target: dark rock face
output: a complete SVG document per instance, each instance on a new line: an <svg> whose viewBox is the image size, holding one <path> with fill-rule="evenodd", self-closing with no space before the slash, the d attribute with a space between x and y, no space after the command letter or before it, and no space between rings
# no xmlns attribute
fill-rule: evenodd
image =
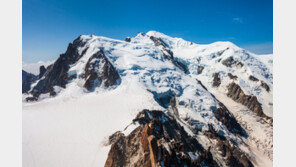
<svg viewBox="0 0 296 167"><path fill-rule="evenodd" d="M249 76L249 80L256 82L259 81L257 78L251 75Z"/></svg>
<svg viewBox="0 0 296 167"><path fill-rule="evenodd" d="M126 43L127 42L131 42L131 38L130 37L126 37L128 38L125 38Z"/></svg>
<svg viewBox="0 0 296 167"><path fill-rule="evenodd" d="M257 115L261 117L267 117L263 112L261 105L258 101L256 96L254 96L246 95L240 87L240 86L235 83L231 83L228 87L228 91L227 96L231 98L235 101L240 103L246 106Z"/></svg>
<svg viewBox="0 0 296 167"><path fill-rule="evenodd" d="M247 135L246 134L244 130L240 125L235 118L232 113L230 113L228 109L220 102L219 101L219 106L221 106L214 111L215 115L216 118L224 125L225 125L228 130L233 133L236 134L243 136Z"/></svg>
<svg viewBox="0 0 296 167"><path fill-rule="evenodd" d="M261 85L268 93L270 90L270 88L265 82L261 81Z"/></svg>
<svg viewBox="0 0 296 167"><path fill-rule="evenodd" d="M228 67L234 67L232 66L243 67L244 66L243 63L240 62L233 59L232 55L231 57L229 57L223 61L222 60L222 64Z"/></svg>
<svg viewBox="0 0 296 167"><path fill-rule="evenodd" d="M32 101L37 101L39 99L36 97L27 97L26 100L27 102Z"/></svg>
<svg viewBox="0 0 296 167"><path fill-rule="evenodd" d="M42 65L41 67L40 65L39 72L40 70L39 75L39 79L42 78L42 77L45 73L46 72L46 68Z"/></svg>
<svg viewBox="0 0 296 167"><path fill-rule="evenodd" d="M85 51L83 51L81 55L80 53L79 55L78 50L79 47L83 47L86 43L79 37L72 42L74 43L70 43L65 53L60 55L60 56L44 75L44 79L40 80L37 85L33 88L32 93L34 97L38 97L41 93L48 93L48 92L52 95L56 94L52 90L55 85L65 88L67 83L68 83L68 73L67 73L69 69L71 64L75 63L78 60L84 55Z"/></svg>
<svg viewBox="0 0 296 167"><path fill-rule="evenodd" d="M226 166L233 167L252 167L254 166L247 156L232 142L226 139L225 137L218 134L210 124L209 127L209 131L205 132L204 134L209 138L212 140L214 140L217 142L213 142L213 146L211 147L214 147L216 151L218 151L221 157L222 156L223 158L224 163L225 161Z"/></svg>
<svg viewBox="0 0 296 167"><path fill-rule="evenodd" d="M224 55L222 54L230 48L228 46L226 49L222 51L217 54L219 56L217 57Z"/></svg>
<svg viewBox="0 0 296 167"><path fill-rule="evenodd" d="M28 92L31 88L31 84L37 80L39 78L33 74L27 72L23 70L22 71L22 93L24 93Z"/></svg>
<svg viewBox="0 0 296 167"><path fill-rule="evenodd" d="M105 87L108 87L114 85L119 81L120 77L117 71L103 53L102 51L98 51L98 52L91 56L88 61L85 67L85 75L83 76L86 80L84 87L88 89L90 91L94 89L96 87L101 85Z"/></svg>
<svg viewBox="0 0 296 167"><path fill-rule="evenodd" d="M80 37L79 37L72 42L74 43L70 43L65 53L60 55L60 57L56 60L54 64L50 65L46 70L44 66L40 66L40 73L39 77L41 78L37 84L30 93L36 98L38 98L40 94L45 93L50 93L51 97L56 95L53 86L59 86L65 89L67 82L78 77L74 75L69 76L68 73L70 66L78 61L87 51L88 47L82 50L81 54L78 52L80 48L85 46L86 42ZM90 57L85 67L85 72L82 77L86 80L84 87L91 91L97 86L101 85L107 87L114 85L118 82L120 78L118 73L111 63L105 56L102 51L99 51Z"/></svg>
<svg viewBox="0 0 296 167"><path fill-rule="evenodd" d="M228 77L231 79L237 80L235 79L239 78L237 76L230 73L228 73Z"/></svg>
<svg viewBox="0 0 296 167"><path fill-rule="evenodd" d="M242 136L246 136L246 132L245 131L240 125L237 121L233 114L229 112L225 105L218 100L216 98L212 93L211 96L215 98L218 102L220 107L216 109L215 109L214 113L217 120L221 122L229 131L235 134L241 135ZM200 85L206 90L208 89L200 82L202 81L197 80ZM173 106L172 103L171 106Z"/></svg>
<svg viewBox="0 0 296 167"><path fill-rule="evenodd" d="M221 83L221 79L219 73L215 73L214 75L213 82L212 86L215 87L219 87Z"/></svg>
<svg viewBox="0 0 296 167"><path fill-rule="evenodd" d="M150 36L150 39L154 42L155 46L159 46L168 47L168 46L161 38L157 38L153 36Z"/></svg>
<svg viewBox="0 0 296 167"><path fill-rule="evenodd" d="M143 166L147 167L164 166L207 166L211 167L218 166L216 162L213 159L212 155L209 150L204 150L197 140L188 135L185 131L182 126L180 126L174 118L167 115L160 111L156 111L142 110L133 121L134 123L139 122L140 126L131 132L128 136L124 136L122 133L118 132L112 136L112 145L106 162L104 167L133 166Z"/></svg>
<svg viewBox="0 0 296 167"><path fill-rule="evenodd" d="M150 39L154 42L155 46L162 46L164 58L170 61L177 67L183 71L184 73L188 73L188 71L187 66L180 61L175 59L173 53L169 48L168 50L168 46L161 38L157 38L153 36L150 36Z"/></svg>
<svg viewBox="0 0 296 167"><path fill-rule="evenodd" d="M197 73L200 74L201 74L204 69L204 66L198 66Z"/></svg>

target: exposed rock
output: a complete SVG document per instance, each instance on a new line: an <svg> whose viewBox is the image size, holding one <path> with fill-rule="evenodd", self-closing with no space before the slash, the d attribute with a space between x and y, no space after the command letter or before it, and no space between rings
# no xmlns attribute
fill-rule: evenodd
<svg viewBox="0 0 296 167"><path fill-rule="evenodd" d="M232 66L243 67L244 66L243 63L240 62L236 60L234 60L232 56L230 57L229 57L226 59L222 61L222 64L228 67L234 67Z"/></svg>
<svg viewBox="0 0 296 167"><path fill-rule="evenodd" d="M27 102L32 101L37 101L39 99L36 97L27 97L26 100Z"/></svg>
<svg viewBox="0 0 296 167"><path fill-rule="evenodd" d="M24 93L28 92L31 88L31 84L37 80L39 78L33 74L27 72L23 70L22 71L22 93Z"/></svg>
<svg viewBox="0 0 296 167"><path fill-rule="evenodd" d="M204 66L198 66L197 73L200 74L201 74L204 69Z"/></svg>
<svg viewBox="0 0 296 167"><path fill-rule="evenodd" d="M155 46L159 46L168 47L168 46L161 38L157 38L153 36L150 36L150 39L154 42Z"/></svg>
<svg viewBox="0 0 296 167"><path fill-rule="evenodd" d="M257 82L258 81L259 81L257 78L251 75L249 76L249 80Z"/></svg>
<svg viewBox="0 0 296 167"><path fill-rule="evenodd" d="M188 71L186 64L185 66L181 61L178 60L174 60L173 63L180 69L185 73L188 73L189 69Z"/></svg>
<svg viewBox="0 0 296 167"><path fill-rule="evenodd" d="M218 53L218 57L224 55L222 54L230 48L228 47L226 48L226 49Z"/></svg>
<svg viewBox="0 0 296 167"><path fill-rule="evenodd" d="M232 113L230 113L228 109L220 102L219 101L219 106L221 106L214 111L215 115L215 116L222 124L226 126L227 129L231 132L235 134L238 134L242 136L245 136L246 134L244 130L240 125L235 118Z"/></svg>
<svg viewBox="0 0 296 167"><path fill-rule="evenodd" d="M127 42L131 42L131 38L130 37L126 37L128 38L125 38L126 43Z"/></svg>
<svg viewBox="0 0 296 167"><path fill-rule="evenodd" d="M162 46L164 58L170 61L176 66L180 69L185 73L188 73L188 70L186 65L185 65L180 61L175 59L173 53L169 48L168 50L168 46L161 38L157 38L153 36L150 36L150 39L154 42L155 46Z"/></svg>
<svg viewBox="0 0 296 167"><path fill-rule="evenodd" d="M134 130L126 137L119 133L117 133L117 140L113 143L109 152L107 160L105 164L106 167L125 166L144 166L148 167L163 166L210 166L208 167L218 166L216 162L213 159L212 155L209 150L204 150L197 140L187 134L181 125L180 126L174 118L165 114L161 111L156 111L142 110L133 121L135 123L140 123L139 127Z"/></svg>
<svg viewBox="0 0 296 167"><path fill-rule="evenodd" d="M232 73L228 73L228 77L231 79L237 80L235 79L239 78L235 75L230 74Z"/></svg>
<svg viewBox="0 0 296 167"><path fill-rule="evenodd" d="M67 51L63 54L60 55L60 56L55 62L46 72L43 79L41 79L33 89L31 92L32 93L34 97L38 97L41 93L46 93L50 92L53 88L53 86L59 86L63 88L65 88L67 83L68 83L68 71L70 67L70 65L74 63L78 60L84 55L85 51L83 51L81 55L80 53L79 55L78 50L79 47L84 47L85 43L79 36L78 38L68 45Z"/></svg>
<svg viewBox="0 0 296 167"><path fill-rule="evenodd" d="M236 144L231 141L226 139L225 137L218 134L210 124L209 127L209 131L204 132L205 135L213 141L216 141L211 143L213 144L211 148L211 149L216 151L218 153L223 157L223 163L226 165L224 166L235 167L252 167L254 166L245 153L244 153L240 150Z"/></svg>
<svg viewBox="0 0 296 167"><path fill-rule="evenodd" d="M244 136L246 135L245 131L238 122L232 113L230 112L229 111L224 104L219 101L214 95L210 93L212 97L214 97L218 102L220 107L216 109L215 109L214 113L217 120L221 122L229 131L235 134L240 134L238 135ZM197 80L197 81L204 89L208 91L206 87L200 82L202 81Z"/></svg>
<svg viewBox="0 0 296 167"><path fill-rule="evenodd" d="M263 81L261 81L261 85L268 93L270 91L270 87Z"/></svg>
<svg viewBox="0 0 296 167"><path fill-rule="evenodd" d="M39 79L42 78L42 77L45 73L46 72L46 68L42 65L41 67L40 65L39 72L40 70L39 75Z"/></svg>
<svg viewBox="0 0 296 167"><path fill-rule="evenodd" d="M91 56L88 61L85 67L85 73L83 77L86 79L84 86L86 88L90 91L94 89L96 87L101 85L104 87L108 87L114 85L119 81L120 77L117 71L103 53L102 51L98 51L98 52Z"/></svg>
<svg viewBox="0 0 296 167"><path fill-rule="evenodd" d="M221 83L221 81L219 73L215 73L214 76L213 82L212 86L215 87L219 87Z"/></svg>
<svg viewBox="0 0 296 167"><path fill-rule="evenodd" d="M235 101L240 103L246 106L247 107L257 115L261 117L267 117L263 112L261 105L258 101L256 96L254 96L246 95L242 89L241 89L239 85L233 82L228 87L228 91L227 96L231 98Z"/></svg>

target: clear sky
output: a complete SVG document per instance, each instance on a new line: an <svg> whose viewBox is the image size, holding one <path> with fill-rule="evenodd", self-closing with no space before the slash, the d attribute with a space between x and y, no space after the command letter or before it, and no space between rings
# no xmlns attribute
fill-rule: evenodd
<svg viewBox="0 0 296 167"><path fill-rule="evenodd" d="M84 0L23 0L22 18L23 46L23 61L28 63L58 59L59 54L64 53L69 42L71 42L81 34L93 34L122 40L129 36L134 36L138 33L153 30L161 32L170 36L180 37L186 40L201 44L206 44L218 41L230 41L241 47L258 54L267 54L272 53L273 37L273 4L272 0Z"/></svg>

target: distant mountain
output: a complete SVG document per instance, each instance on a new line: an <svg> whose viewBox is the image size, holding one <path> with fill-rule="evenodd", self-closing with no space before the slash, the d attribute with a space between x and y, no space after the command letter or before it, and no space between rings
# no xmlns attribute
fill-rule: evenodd
<svg viewBox="0 0 296 167"><path fill-rule="evenodd" d="M42 68L42 74L25 97L27 101L38 101L33 103L23 103L24 111L37 110L48 116L44 117L34 112L36 120L40 117L44 119L37 128L46 129L50 126L44 123L54 114L61 121L63 116L66 122L68 116L75 120L75 115L80 123L75 123L72 128L86 126L91 129L95 125L103 129L97 131L95 136L105 144L99 146L101 151L95 154L89 152L88 156L97 156L98 160L94 162L99 166L113 167L118 166L246 166L272 166L273 143L272 139L273 115L273 78L272 69L273 59L272 55L257 55L249 52L229 42L217 42L207 45L201 45L178 38L174 38L155 31L150 31L146 33L140 33L134 37L129 37L124 41L91 35L82 35L70 43L65 53L60 55L58 59L47 68ZM89 163L88 158L82 155L77 157L81 167ZM84 117L78 116L76 112L83 114L89 120L95 121L80 122ZM68 133L66 123L58 127L65 130L64 134ZM60 163L57 153L54 163ZM56 120L52 120L51 124L61 124ZM24 126L32 126L29 120ZM48 162L45 160L40 160L40 164ZM53 152L58 152L59 144ZM32 133L29 129L23 133ZM80 149L89 150L88 146ZM69 162L66 166L73 166ZM100 115L95 117L91 114ZM69 153L73 151L69 148Z"/></svg>
<svg viewBox="0 0 296 167"><path fill-rule="evenodd" d="M27 72L23 70L22 71L22 93L24 93L28 92L31 88L32 83L36 81L39 78L33 74Z"/></svg>
<svg viewBox="0 0 296 167"><path fill-rule="evenodd" d="M46 69L49 65L53 64L54 61L40 61L36 63L30 63L22 62L22 68L23 70L33 74L36 75L38 75L40 71L38 70L40 70L40 66L44 66Z"/></svg>

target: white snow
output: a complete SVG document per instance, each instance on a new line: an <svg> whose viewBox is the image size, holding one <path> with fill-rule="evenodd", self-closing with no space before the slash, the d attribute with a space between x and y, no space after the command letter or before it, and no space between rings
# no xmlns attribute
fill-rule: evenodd
<svg viewBox="0 0 296 167"><path fill-rule="evenodd" d="M62 167L103 166L106 160L110 146L104 146L105 140L116 131L124 129L136 115L140 111L144 109L162 109L154 100L151 94L145 90L135 82L130 79L129 83L123 84L116 89L105 92L96 92L82 95L83 92L77 92L73 94L66 91L73 91L72 89L68 90L63 90L58 97L46 99L36 103L23 103L23 166L26 167Z"/></svg>
<svg viewBox="0 0 296 167"><path fill-rule="evenodd" d="M272 69L272 55L259 56L245 51L229 42L218 42L207 45L200 45L178 38L173 38L153 30L145 34L139 34L128 42L91 35L83 35L82 38L86 43L85 47L79 48L79 53L88 48L83 57L70 67L68 75L77 75L76 79L70 80L65 89L54 87L57 96L53 98L48 98L48 94L42 95L42 100L32 103L23 102L23 166L30 166L103 166L110 148L103 145L108 137L120 129L126 136L139 125L130 124L137 114L144 109L158 109L164 111L165 109L158 104L154 98L171 93L177 96L179 102L178 107L180 119L185 120L189 118L197 122L195 126L200 126L202 130L207 130L208 124L212 124L217 131L224 133L226 137L235 140L239 143L239 139L228 131L214 116L213 110L218 107L218 102L211 96L210 92L217 92L225 95L227 85L231 82L227 77L228 71L239 77L238 82L246 94L256 95L262 104L265 113L272 116ZM118 71L121 78L121 83L108 89L99 87L92 92L88 92L83 86L85 79L81 77L84 71L87 62L91 56L99 50L103 51L107 58ZM161 38L173 52L175 58L186 64L189 68L190 74L186 74L172 63L164 58L162 47L156 47L150 37L151 35ZM218 62L229 57L233 56L235 60L239 60L245 64L242 68L228 68ZM271 91L267 92L261 88L259 83L248 80L250 74L265 82L271 87ZM211 87L214 72L221 72L222 85L217 89ZM200 64L206 67L201 75L197 75L197 69ZM189 133L193 136L186 121L179 121ZM209 89L210 93L197 83L198 78ZM216 56L222 52L222 56Z"/></svg>

